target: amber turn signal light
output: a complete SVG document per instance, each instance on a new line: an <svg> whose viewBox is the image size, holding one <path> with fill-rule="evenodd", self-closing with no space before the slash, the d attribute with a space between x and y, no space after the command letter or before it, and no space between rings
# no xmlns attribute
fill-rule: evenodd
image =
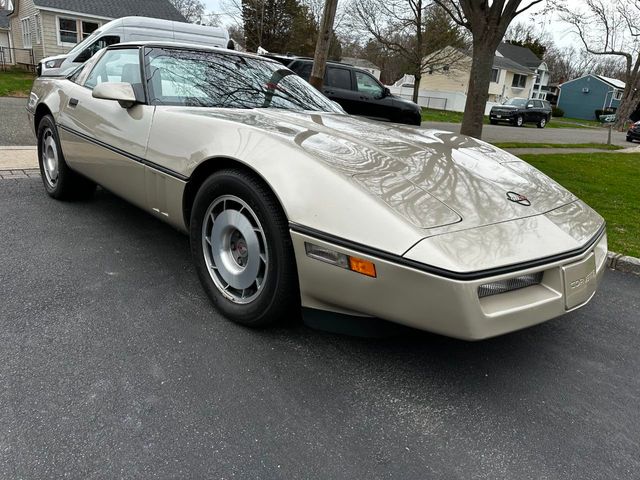
<svg viewBox="0 0 640 480"><path fill-rule="evenodd" d="M376 272L375 265L370 261L355 257L349 256L349 265L351 270L361 274L365 275L376 278Z"/></svg>

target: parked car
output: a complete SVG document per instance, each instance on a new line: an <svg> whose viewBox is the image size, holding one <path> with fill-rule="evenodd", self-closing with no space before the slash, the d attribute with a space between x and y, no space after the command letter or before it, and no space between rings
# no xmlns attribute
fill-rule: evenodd
<svg viewBox="0 0 640 480"><path fill-rule="evenodd" d="M113 44L131 41L176 41L208 46L221 47L233 46L234 42L230 40L227 30L221 27L206 26L160 19L135 16L121 18L108 22L85 39L73 47L68 53L45 58L38 63L37 68L38 75L56 76L63 76L71 72L101 49Z"/></svg>
<svg viewBox="0 0 640 480"><path fill-rule="evenodd" d="M636 140L640 141L640 121L633 123L627 132L626 139L628 142L632 142Z"/></svg>
<svg viewBox="0 0 640 480"><path fill-rule="evenodd" d="M506 122L519 127L523 126L526 123L535 123L540 128L544 128L551 119L551 114L552 110L549 102L544 100L517 98L512 98L502 105L492 107L490 113L490 123L495 125L501 122Z"/></svg>
<svg viewBox="0 0 640 480"><path fill-rule="evenodd" d="M603 218L565 189L523 161L482 141L448 132L386 124L344 114L334 103L279 63L242 52L158 42L139 42L106 47L68 78L36 78L26 110L37 138L39 163L45 190L55 200L90 196L98 184L188 234L196 271L215 308L228 318L246 326L264 326L304 311L315 310L315 315L376 317L463 339L482 339L534 325L587 304L605 271L607 240Z"/></svg>
<svg viewBox="0 0 640 480"><path fill-rule="evenodd" d="M415 103L401 98L394 95L372 75L364 70L348 64L333 62L328 62L325 73L323 91L327 97L341 105L348 114L359 115L378 120L382 120L413 125L421 125L421 108ZM267 56L281 62L300 76L308 81L310 77L314 59L274 55Z"/></svg>

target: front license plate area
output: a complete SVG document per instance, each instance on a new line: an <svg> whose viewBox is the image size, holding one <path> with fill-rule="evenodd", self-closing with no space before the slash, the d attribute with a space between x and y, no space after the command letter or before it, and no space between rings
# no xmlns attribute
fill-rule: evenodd
<svg viewBox="0 0 640 480"><path fill-rule="evenodd" d="M596 265L593 251L587 258L578 262L568 265L562 267L565 290L565 305L567 309L573 308L587 301L593 294L596 288Z"/></svg>
<svg viewBox="0 0 640 480"><path fill-rule="evenodd" d="M501 118L501 115L496 115L496 118Z"/></svg>

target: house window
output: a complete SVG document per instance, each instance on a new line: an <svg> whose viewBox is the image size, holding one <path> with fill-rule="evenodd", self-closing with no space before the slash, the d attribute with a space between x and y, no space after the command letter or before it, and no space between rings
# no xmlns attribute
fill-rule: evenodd
<svg viewBox="0 0 640 480"><path fill-rule="evenodd" d="M514 74L513 78L512 87L515 88L525 88L527 79L527 75Z"/></svg>
<svg viewBox="0 0 640 480"><path fill-rule="evenodd" d="M622 100L623 92L622 90L616 90L614 94L614 100Z"/></svg>
<svg viewBox="0 0 640 480"><path fill-rule="evenodd" d="M496 83L498 83L499 76L500 72L500 70L496 68L494 68L492 69L491 78L491 82Z"/></svg>
<svg viewBox="0 0 640 480"><path fill-rule="evenodd" d="M42 38L42 32L40 14L38 13L36 14L35 15L35 27L36 31L35 32L36 42L37 44L41 44Z"/></svg>
<svg viewBox="0 0 640 480"><path fill-rule="evenodd" d="M82 30L82 39L84 39L91 35L94 31L98 29L99 25L100 24L93 22L83 21L81 22Z"/></svg>
<svg viewBox="0 0 640 480"><path fill-rule="evenodd" d="M21 22L22 38L23 48L32 48L31 29L30 18L25 18L20 21Z"/></svg>
<svg viewBox="0 0 640 480"><path fill-rule="evenodd" d="M58 44L76 44L78 41L78 28L77 21L74 19L58 17Z"/></svg>

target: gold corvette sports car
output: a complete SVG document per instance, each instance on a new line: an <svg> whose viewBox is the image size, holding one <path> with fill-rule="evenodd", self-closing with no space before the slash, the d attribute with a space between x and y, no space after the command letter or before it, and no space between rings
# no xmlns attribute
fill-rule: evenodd
<svg viewBox="0 0 640 480"><path fill-rule="evenodd" d="M594 295L605 268L607 242L603 218L568 191L520 159L483 142L448 132L377 122L349 115L279 63L248 54L179 44L146 42L114 45L99 52L70 76L63 78L40 77L35 80L27 108L37 138L40 167L46 192L56 200L90 196L98 184L188 234L197 273L215 308L230 319L248 326L263 326L300 311L301 307L329 314L379 318L462 339L482 339L534 325L585 305Z"/></svg>

